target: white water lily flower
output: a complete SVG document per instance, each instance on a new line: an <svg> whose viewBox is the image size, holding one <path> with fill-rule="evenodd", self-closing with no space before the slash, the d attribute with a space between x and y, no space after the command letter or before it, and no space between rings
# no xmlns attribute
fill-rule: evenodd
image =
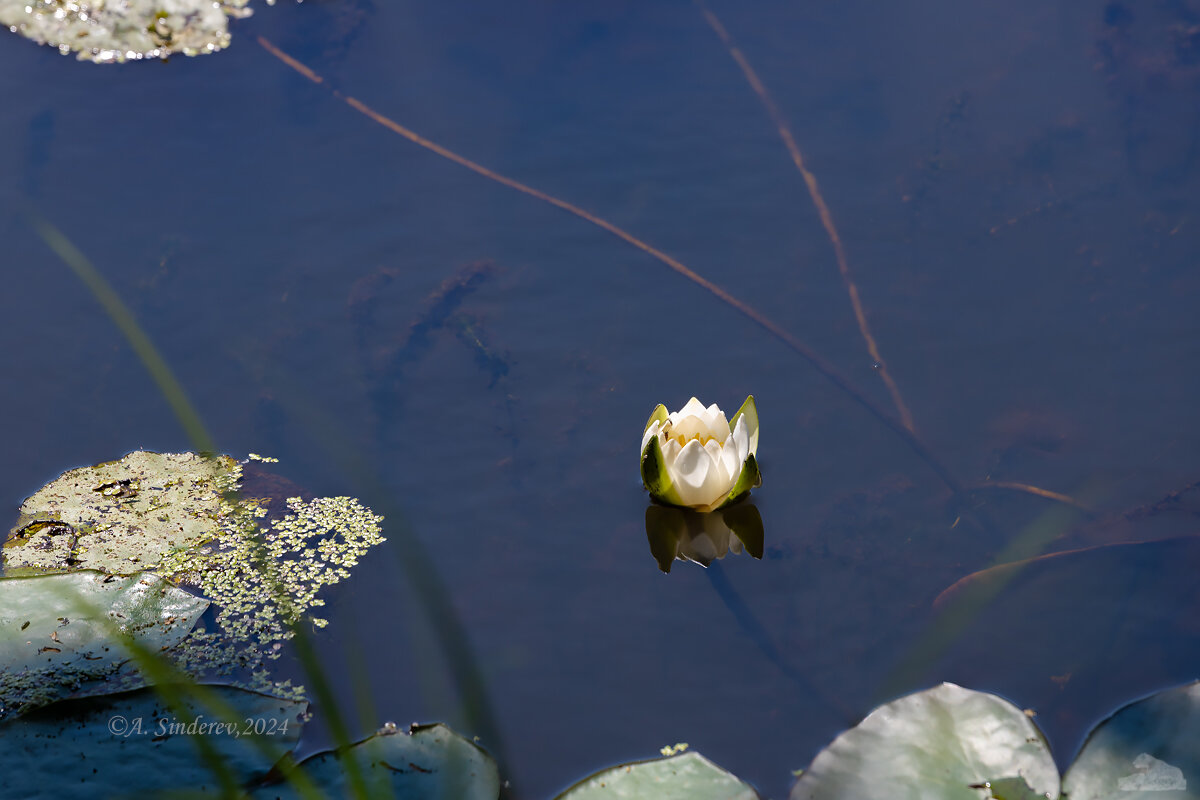
<svg viewBox="0 0 1200 800"><path fill-rule="evenodd" d="M753 396L749 396L730 422L716 404L706 407L695 396L679 411L669 413L664 405L657 406L646 425L641 447L641 468L643 483L654 499L672 505L710 511L737 501L762 483L755 456L758 442L758 418Z"/></svg>

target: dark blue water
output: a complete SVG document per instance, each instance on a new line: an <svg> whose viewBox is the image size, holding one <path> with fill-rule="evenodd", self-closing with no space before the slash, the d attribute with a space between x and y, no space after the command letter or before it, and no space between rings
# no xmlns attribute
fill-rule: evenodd
<svg viewBox="0 0 1200 800"><path fill-rule="evenodd" d="M1195 533L1197 492L1158 502L1200 478L1200 164L1200 11L1180 3L783 4L713 6L782 109L833 213L875 336L927 447L965 485L1010 480L1072 495L1096 509L1094 518L1057 514L1050 500L991 489L964 506L911 449L799 357L746 318L648 256L585 222L440 159L365 118L272 57L254 41L264 35L349 95L475 161L594 212L678 258L820 352L882 409L891 402L860 336L826 233L770 119L719 39L693 4L456 4L453 8L360 0L259 8L221 55L113 68L82 64L9 35L0 47L3 292L3 496L10 507L62 470L140 449L191 449L180 425L100 305L32 231L19 209L32 208L57 224L106 275L177 372L222 451L280 456L279 471L317 495L349 494L406 521L437 567L484 678L501 737L473 728L400 562L410 556L400 531L330 595L330 626L319 641L356 733L385 721L445 720L503 750L520 797L545 797L591 770L684 741L777 798L823 743L887 696L948 679L1032 706L1063 763L1093 722L1140 693L1196 677L1194 556L1102 559L1014 586L938 648L926 644L938 593L1024 541L1048 551ZM762 421L764 559L727 557L714 575L687 563L660 574L647 546L636 452L643 421L659 401L678 408L693 394L731 410L754 392ZM442 283L480 260L493 264L438 317Z"/></svg>

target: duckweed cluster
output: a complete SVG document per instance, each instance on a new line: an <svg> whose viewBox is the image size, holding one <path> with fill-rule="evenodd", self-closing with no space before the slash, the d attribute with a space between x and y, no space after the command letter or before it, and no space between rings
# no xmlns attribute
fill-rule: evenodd
<svg viewBox="0 0 1200 800"><path fill-rule="evenodd" d="M216 540L198 551L180 553L160 567L169 579L196 586L215 606L217 631L195 631L172 654L189 673L213 671L224 676L246 669L254 676L249 688L278 693L285 687L269 683L266 665L282 653L282 644L293 636L293 627L304 623L323 628L328 622L310 613L325 603L317 594L325 587L349 577L351 569L371 547L384 541L378 517L352 497L289 499L287 515L260 526L261 508L252 499L233 504L228 519L236 523L220 533Z"/></svg>
<svg viewBox="0 0 1200 800"><path fill-rule="evenodd" d="M197 679L221 678L232 684L291 698L301 698L304 688L272 681L269 667L299 624L323 627L327 622L311 613L324 604L319 591L350 576L350 571L370 548L382 542L380 518L352 497L287 499L287 512L279 519L267 520L267 499L241 495L242 465L229 457L134 452L120 460L66 472L27 500L3 550L6 573L48 576L87 570L118 576L151 571L176 587L185 588L212 604L213 613L179 640L154 645L178 668ZM84 683L100 681L117 691L146 684L143 676L130 664L94 663L77 675L70 670L34 668L5 676L0 685L4 697L36 696L49 679L59 685L58 696L77 692ZM124 626L129 634L143 641L148 634L134 626ZM271 464L277 460L255 454L249 459Z"/></svg>

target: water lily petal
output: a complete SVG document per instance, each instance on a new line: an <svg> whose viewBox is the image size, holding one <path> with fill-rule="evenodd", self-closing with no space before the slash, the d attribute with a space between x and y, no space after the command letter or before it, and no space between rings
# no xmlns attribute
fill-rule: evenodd
<svg viewBox="0 0 1200 800"><path fill-rule="evenodd" d="M727 490L720 479L719 470L710 453L695 439L685 445L676 459L670 471L675 489L683 504L694 507L703 507L719 499Z"/></svg>
<svg viewBox="0 0 1200 800"><path fill-rule="evenodd" d="M702 416L705 410L705 406L694 396L678 411L669 415L674 423L685 416Z"/></svg>
<svg viewBox="0 0 1200 800"><path fill-rule="evenodd" d="M670 469L675 463L682 449L682 446L677 439L672 438L667 440L662 447L662 451L665 465Z"/></svg>
<svg viewBox="0 0 1200 800"><path fill-rule="evenodd" d="M685 441L694 438L711 436L710 430L707 424L701 417L689 415L687 416L682 416L677 422L673 423L670 429L670 435L680 437L682 437Z"/></svg>
<svg viewBox="0 0 1200 800"><path fill-rule="evenodd" d="M733 442L737 449L737 460L738 464L744 463L748 455L753 452L750 446L750 440L748 427L744 416L739 416L734 426L732 433Z"/></svg>
<svg viewBox="0 0 1200 800"><path fill-rule="evenodd" d="M731 487L741 472L743 460L739 458L739 450L736 439L731 435L724 444L721 449L720 462L724 470Z"/></svg>
<svg viewBox="0 0 1200 800"><path fill-rule="evenodd" d="M722 456L722 447L720 443L714 439L710 439L704 446L709 455L712 459L720 482L724 487L723 492L731 487L739 471L735 468L732 472L726 468Z"/></svg>
<svg viewBox="0 0 1200 800"><path fill-rule="evenodd" d="M744 419L747 427L749 442L749 453L756 454L759 437L759 424L755 400L751 394L731 419L731 426L735 426L739 419Z"/></svg>
<svg viewBox="0 0 1200 800"><path fill-rule="evenodd" d="M729 423L724 413L716 404L712 404L707 409L705 415L705 419L711 432L710 434L716 438L723 444L730 434L731 430Z"/></svg>

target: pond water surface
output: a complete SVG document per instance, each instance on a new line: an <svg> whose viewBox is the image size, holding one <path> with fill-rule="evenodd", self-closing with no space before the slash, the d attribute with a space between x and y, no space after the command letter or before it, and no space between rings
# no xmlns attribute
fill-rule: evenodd
<svg viewBox="0 0 1200 800"><path fill-rule="evenodd" d="M962 576L1019 556L1196 533L1200 496L1200 270L1200 7L1193 3L720 3L714 11L773 97L828 205L884 363L868 354L825 228L770 116L700 9L691 3L414 3L352 0L275 5L234 24L232 48L214 56L118 66L83 64L8 35L0 45L5 292L0 293L3 434L11 457L0 466L0 492L10 508L63 470L143 448L177 452L193 445L105 310L31 229L28 208L54 221L110 281L178 374L222 452L278 456L278 472L317 495L353 494L387 517L388 542L331 594L320 650L358 735L386 721L446 721L497 751L519 797L547 797L588 772L683 741L777 799L820 747L882 700L948 679L1031 707L1064 766L1090 726L1128 699L1196 677L1199 546L1039 562L989 603L948 624L932 601ZM644 420L659 401L678 409L692 394L731 411L753 392L760 411L764 558L733 554L708 569L679 561L664 575L649 550L636 452ZM726 303L606 231L422 149L346 105L330 87L484 166L597 214L691 267L818 352L879 409L896 414L880 372L893 376L924 446L962 486L1011 481L1070 496L1091 511L994 485L958 499L924 459L811 364ZM448 658L411 579L417 543L435 567L487 695L463 700L464 653ZM261 36L325 77L318 86L268 53ZM329 744L315 726L305 748Z"/></svg>

